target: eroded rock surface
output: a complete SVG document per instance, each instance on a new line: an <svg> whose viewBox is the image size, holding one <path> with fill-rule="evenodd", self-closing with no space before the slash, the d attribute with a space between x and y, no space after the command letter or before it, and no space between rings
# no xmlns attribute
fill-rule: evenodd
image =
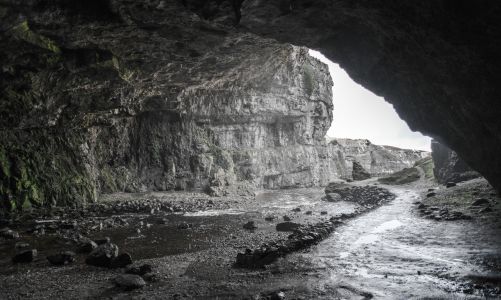
<svg viewBox="0 0 501 300"><path fill-rule="evenodd" d="M99 2L88 6L81 1L44 3L35 1L22 6L11 3L2 4L2 54L0 125L0 195L3 208L9 209L41 205L83 203L96 200L98 194L121 191L130 192L153 190L205 190L216 196L231 192L246 194L254 188L276 188L321 185L336 177L336 165L323 139L332 119L331 80L326 66L307 55L309 50L238 32L202 20L176 1L152 1L140 4L125 1Z"/></svg>
<svg viewBox="0 0 501 300"><path fill-rule="evenodd" d="M480 177L481 175L472 169L458 156L456 152L450 149L446 146L438 142L433 140L431 145L432 147L432 156L435 168L434 169L434 175L437 181L442 184L453 183L470 180L471 179Z"/></svg>

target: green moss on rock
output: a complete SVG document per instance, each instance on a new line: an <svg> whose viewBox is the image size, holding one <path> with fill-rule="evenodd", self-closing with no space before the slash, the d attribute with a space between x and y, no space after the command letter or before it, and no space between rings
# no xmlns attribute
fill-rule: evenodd
<svg viewBox="0 0 501 300"><path fill-rule="evenodd" d="M61 50L54 41L42 35L36 33L31 30L29 26L28 21L24 21L11 29L12 33L18 38L23 40L29 43L48 50L55 53L60 54Z"/></svg>
<svg viewBox="0 0 501 300"><path fill-rule="evenodd" d="M2 148L0 148L0 169L2 177L2 178L6 178L10 177L10 164L8 160L4 149Z"/></svg>
<svg viewBox="0 0 501 300"><path fill-rule="evenodd" d="M9 142L0 146L0 168L2 175L0 182L0 206L3 211L21 210L33 207L56 205L67 205L82 204L96 200L96 187L91 175L86 169L81 158L75 155L77 148L82 140L82 135L78 132L59 133L38 129L36 130L22 130L0 131L0 139Z"/></svg>
<svg viewBox="0 0 501 300"><path fill-rule="evenodd" d="M314 88L314 85L313 70L310 66L306 65L304 68L303 77L303 82L304 88L306 92L310 97L313 92Z"/></svg>

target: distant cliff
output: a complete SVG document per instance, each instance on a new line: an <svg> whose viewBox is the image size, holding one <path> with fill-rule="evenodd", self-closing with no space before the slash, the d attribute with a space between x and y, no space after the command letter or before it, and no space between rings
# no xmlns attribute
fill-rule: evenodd
<svg viewBox="0 0 501 300"><path fill-rule="evenodd" d="M354 180L353 167L354 162L358 162L356 171L360 173L360 166L374 177L385 175L413 166L415 162L430 155L429 152L417 150L403 149L391 146L384 146L372 144L368 139L348 139L341 138L337 139L332 139L328 141L329 150L333 153L337 153L338 160L344 161L339 165L343 165L344 170L338 171L344 174L345 178Z"/></svg>

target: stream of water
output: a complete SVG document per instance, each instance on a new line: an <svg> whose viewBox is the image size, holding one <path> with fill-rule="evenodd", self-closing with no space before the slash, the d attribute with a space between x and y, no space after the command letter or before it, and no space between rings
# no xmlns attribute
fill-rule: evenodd
<svg viewBox="0 0 501 300"><path fill-rule="evenodd" d="M398 197L393 202L361 216L341 227L330 237L309 252L301 255L306 258L310 259L315 268L325 270L324 283L350 286L357 290L367 291L374 296L381 299L444 298L448 299L453 298L461 299L475 296L462 293L450 295L461 290L458 279L486 272L481 266L473 263L479 257L498 256L500 252L499 227L480 226L471 221L439 222L418 217L413 210L412 202L418 200L418 192L404 189L391 188Z"/></svg>

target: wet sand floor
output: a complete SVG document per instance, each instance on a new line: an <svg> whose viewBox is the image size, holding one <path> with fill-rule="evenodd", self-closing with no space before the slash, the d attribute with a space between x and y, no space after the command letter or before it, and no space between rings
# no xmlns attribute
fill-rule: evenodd
<svg viewBox="0 0 501 300"><path fill-rule="evenodd" d="M313 299L344 299L369 298L384 299L441 298L445 299L482 298L482 290L476 289L462 293L470 287L461 284L467 276L480 274L500 278L494 270L488 270L480 263L484 257L500 257L499 223L493 222L484 224L479 221L438 222L421 218L414 212L412 203L419 199L419 191L406 187L390 189L399 197L392 202L348 221L321 243L305 251L290 255L269 266L266 270L249 270L232 268L236 253L274 239L285 238L289 234L276 232L274 228L284 215L290 216L295 222L314 223L337 214L353 212L357 207L351 203L342 202L332 203L320 201L324 189L304 189L269 191L259 194L253 202L237 203L230 209L165 215L166 224L155 224L159 216L136 215L129 227L110 229L95 233L94 238L108 236L124 251L131 253L135 261L154 264L161 279L139 291L125 293L114 290L109 279L121 271L101 270L83 265L83 256L76 265L59 268L49 267L43 255L59 248L64 249L69 246L46 237L34 242L40 249L39 259L31 265L13 266L8 263L9 255L5 253L1 261L3 277L0 281L4 288L0 293L0 298L95 298L106 297L117 298L138 297L163 299L175 295L182 298L221 299L248 298L272 291L284 291L288 298ZM254 231L243 230L241 225L253 219L259 228ZM176 228L180 222L192 223L192 229L183 230ZM276 215L276 219L271 222L263 220L268 215ZM4 251L10 252L13 245L4 245ZM61 282L60 273L65 273L66 279ZM328 215L321 215L321 211L327 211ZM298 207L300 212L291 212ZM310 209L313 214L305 215Z"/></svg>

